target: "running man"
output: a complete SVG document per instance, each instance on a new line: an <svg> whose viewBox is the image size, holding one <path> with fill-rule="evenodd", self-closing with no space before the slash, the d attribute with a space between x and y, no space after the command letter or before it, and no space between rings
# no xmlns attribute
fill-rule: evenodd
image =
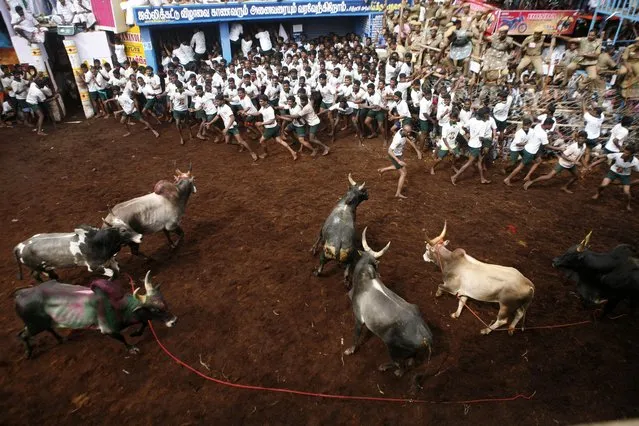
<svg viewBox="0 0 639 426"><path fill-rule="evenodd" d="M217 115L207 125L208 128L219 120L222 120L224 127L222 132L227 144L231 144L231 138L232 136L241 147L240 151L247 149L254 161L258 161L258 156L242 138L237 125L236 119L230 106L226 102L223 94L218 94L215 99L218 109Z"/></svg>
<svg viewBox="0 0 639 426"><path fill-rule="evenodd" d="M246 109L244 114L255 117L261 114L263 121L261 122L257 122L254 124L258 127L263 126L264 130L260 138L259 142L263 149L263 154L259 155L259 158L264 158L268 155L266 143L268 140L273 139L288 150L292 156L294 161L297 160L297 154L280 136L280 127L277 123L276 118L275 111L269 101L268 96L264 95L258 95L258 101L261 108L259 110L247 112Z"/></svg>
<svg viewBox="0 0 639 426"><path fill-rule="evenodd" d="M601 195L604 189L614 181L619 181L623 186L623 191L627 198L627 202L626 211L632 211L630 204L632 198L630 190L631 184L630 180L631 170L639 171L639 160L634 157L635 151L634 147L628 145L624 147L622 152L608 154L605 156L613 162L608 173L599 186L596 194L591 198L596 201Z"/></svg>
<svg viewBox="0 0 639 426"><path fill-rule="evenodd" d="M400 175L398 181L397 190L395 194L396 198L404 199L408 198L402 194L402 191L405 181L407 175L406 164L403 160L403 153L406 142L408 141L415 151L419 160L422 160L422 152L418 149L412 136L412 125L408 123L403 126L403 128L396 132L388 149L388 155L392 165L387 167L378 169L380 176L387 171L398 170Z"/></svg>
<svg viewBox="0 0 639 426"><path fill-rule="evenodd" d="M119 86L115 86L112 88L114 97L106 101L107 104L116 102L120 105L121 109L114 112L115 115L122 114L121 123L124 125L127 132L121 137L126 137L131 135L129 125L130 119L134 119L145 125L145 129L151 130L155 137L158 138L159 134L147 121L143 119L136 107L132 92L127 90L121 90Z"/></svg>

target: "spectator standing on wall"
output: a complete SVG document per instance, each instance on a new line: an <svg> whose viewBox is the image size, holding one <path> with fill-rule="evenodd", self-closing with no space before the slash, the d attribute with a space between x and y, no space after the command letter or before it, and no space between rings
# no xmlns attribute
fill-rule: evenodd
<svg viewBox="0 0 639 426"><path fill-rule="evenodd" d="M201 58L205 56L206 50L206 40L204 32L200 28L196 27L190 43L190 47L192 48L195 53L195 59L199 62Z"/></svg>
<svg viewBox="0 0 639 426"><path fill-rule="evenodd" d="M243 27L241 23L232 23L230 26L229 35L229 39L231 42L232 54L235 54L241 47L240 37L243 33Z"/></svg>
<svg viewBox="0 0 639 426"><path fill-rule="evenodd" d="M259 40L260 44L261 55L273 55L273 48L271 40L270 35L266 30L259 28L259 31L255 34L255 38Z"/></svg>

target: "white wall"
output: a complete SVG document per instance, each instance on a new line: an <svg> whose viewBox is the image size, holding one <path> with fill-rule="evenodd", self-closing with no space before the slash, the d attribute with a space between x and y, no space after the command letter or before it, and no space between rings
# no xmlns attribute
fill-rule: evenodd
<svg viewBox="0 0 639 426"><path fill-rule="evenodd" d="M94 59L99 59L103 62L112 62L111 57L112 53L108 41L106 32L102 31L94 31L80 33L73 36L65 36L65 39L75 41L75 42L81 62L86 62L92 64Z"/></svg>

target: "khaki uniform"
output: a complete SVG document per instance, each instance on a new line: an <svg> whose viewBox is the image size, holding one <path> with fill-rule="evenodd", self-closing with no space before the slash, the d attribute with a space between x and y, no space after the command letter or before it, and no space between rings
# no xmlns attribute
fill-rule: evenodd
<svg viewBox="0 0 639 426"><path fill-rule="evenodd" d="M522 43L522 50L526 51L517 68L517 72L520 73L524 70L531 64L532 64L538 77L543 77L543 70L542 51L544 43L544 39L543 36L540 40L536 41L533 36L528 36Z"/></svg>
<svg viewBox="0 0 639 426"><path fill-rule="evenodd" d="M597 59L584 58L583 55L599 55L601 52L601 39L596 39L592 42L585 38L581 38L579 41L579 55L573 59L571 63L567 65L565 72L565 82L567 83L574 72L579 69L585 69L588 75L589 79L594 80L598 79L597 68Z"/></svg>
<svg viewBox="0 0 639 426"><path fill-rule="evenodd" d="M631 70L634 78L639 78L639 43L636 43L626 48L622 55L623 63L618 72L618 76L625 76Z"/></svg>
<svg viewBox="0 0 639 426"><path fill-rule="evenodd" d="M484 57L483 71L502 70L507 73L508 60L510 56L509 52L513 45L513 38L507 35L504 39L500 39L499 34L497 33L491 36L491 46L487 51Z"/></svg>
<svg viewBox="0 0 639 426"><path fill-rule="evenodd" d="M435 17L439 22L440 27L443 27L447 25L451 20L454 9L454 6L450 5L451 6L446 7L442 5L437 10L435 14Z"/></svg>

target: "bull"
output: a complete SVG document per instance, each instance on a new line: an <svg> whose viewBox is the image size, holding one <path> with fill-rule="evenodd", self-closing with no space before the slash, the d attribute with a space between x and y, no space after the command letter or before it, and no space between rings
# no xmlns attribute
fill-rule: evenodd
<svg viewBox="0 0 639 426"><path fill-rule="evenodd" d="M181 220L185 212L186 207L191 194L197 191L192 174L192 164L185 174L178 169L173 182L162 180L155 185L154 192L115 205L107 217L107 221L118 219L124 222L137 232L141 234L149 234L163 231L171 248L176 248L184 237L184 233L180 225ZM132 254L146 257L139 249L139 244L134 242L130 245ZM177 241L172 240L171 233L176 233Z"/></svg>
<svg viewBox="0 0 639 426"><path fill-rule="evenodd" d="M367 243L365 227L362 236L362 243L365 250L356 264L353 271L353 285L348 294L352 302L355 324L353 345L343 353L350 356L359 348L362 331L364 325L374 334L384 341L389 352L392 362L388 364L382 364L379 368L381 372L394 368L396 377L403 375L406 366L412 364L418 355L432 348L432 333L424 321L417 306L406 301L386 287L380 279L378 272L378 261L390 246L390 242L379 252L372 250Z"/></svg>
<svg viewBox="0 0 639 426"><path fill-rule="evenodd" d="M311 250L314 256L321 245L322 247L320 254L320 263L318 268L313 272L317 277L321 274L325 264L329 260L335 260L342 264L348 265L345 271L345 280L348 278L350 266L356 251L356 230L355 226L356 216L356 210L359 204L368 199L368 192L365 188L365 182L360 185L357 184L349 173L348 178L350 185L348 191L340 200L324 222L317 240Z"/></svg>
<svg viewBox="0 0 639 426"><path fill-rule="evenodd" d="M634 301L639 301L639 257L636 251L632 246L624 244L617 246L608 253L600 253L591 251L588 247L592 233L591 231L579 244L572 247L564 254L553 259L553 267L557 268L564 272L567 277L577 283L577 292L587 307L599 307L603 304L603 315L611 312L621 300L627 299Z"/></svg>
<svg viewBox="0 0 639 426"><path fill-rule="evenodd" d="M121 332L129 326L140 324L140 328L130 336L141 336L149 320L159 320L164 322L167 327L173 327L178 319L170 312L158 286L154 286L149 279L150 270L144 279L145 295L139 294L140 288L136 288L133 294L124 294L119 283L105 280L95 280L90 288L66 284L51 280L34 287L19 289L14 292L16 312L26 326L18 335L25 345L27 359L32 356L31 338L44 331L49 331L61 344L64 340L55 330L55 328L77 329L96 328L105 334L123 343L130 353L138 353L140 349L128 343Z"/></svg>
<svg viewBox="0 0 639 426"><path fill-rule="evenodd" d="M466 253L463 249L456 249L452 252L445 247L450 241L444 241L447 227L445 222L443 230L439 236L426 242L426 248L423 258L425 262L437 263L442 272L444 283L438 286L436 297L440 297L445 292L458 296L459 302L456 312L452 313L451 317L455 319L459 317L468 298L485 302L499 303L499 310L496 321L486 328L481 330L481 334L488 334L492 331L507 323L511 315L515 315L508 329L509 334L513 334L516 326L525 316L527 310L533 299L535 289L533 283L514 268L480 262Z"/></svg>
<svg viewBox="0 0 639 426"><path fill-rule="evenodd" d="M23 280L22 263L32 270L32 275L37 281L42 281L41 273L46 273L50 279L59 279L54 269L78 266L85 266L89 272L97 272L113 279L119 270L115 257L123 245L141 242L142 236L122 221L111 217L112 222L103 219L109 228L100 229L86 225L82 225L70 233L55 233L37 234L15 246L14 255L19 269L18 278Z"/></svg>

